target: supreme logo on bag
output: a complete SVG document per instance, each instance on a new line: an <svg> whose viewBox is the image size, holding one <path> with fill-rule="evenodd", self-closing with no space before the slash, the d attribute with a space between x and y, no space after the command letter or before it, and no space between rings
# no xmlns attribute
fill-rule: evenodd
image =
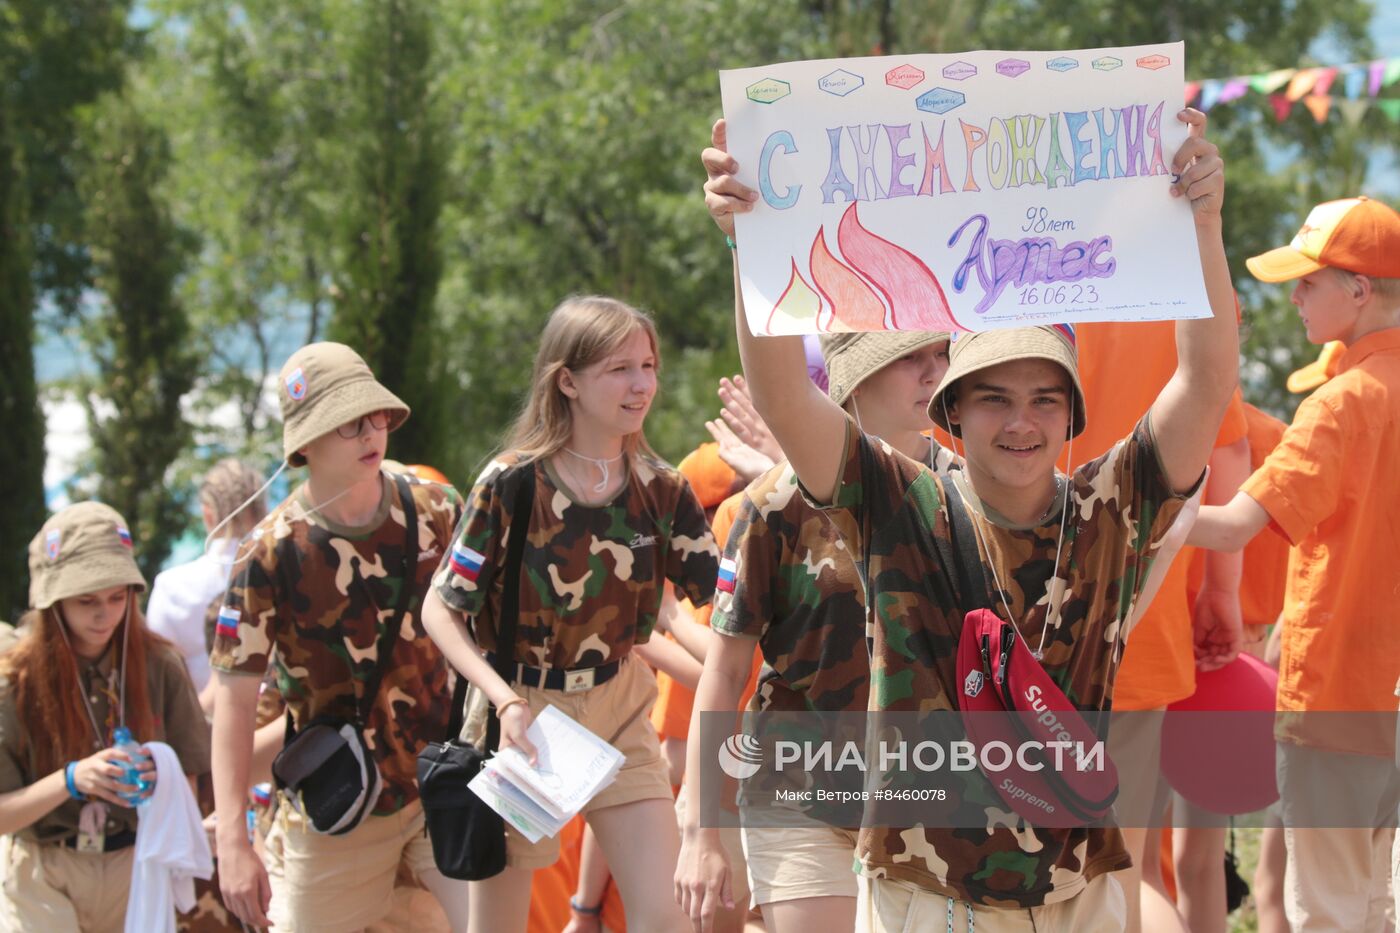
<svg viewBox="0 0 1400 933"><path fill-rule="evenodd" d="M1100 822L1108 815L1118 791L1118 774L1103 741L1034 657L1012 626L987 609L966 613L958 648L957 670L963 689L959 706L968 739L980 750L1005 746L1005 767L983 772L1004 803L1034 826L1073 827ZM980 766L988 759L981 753L977 757Z"/></svg>

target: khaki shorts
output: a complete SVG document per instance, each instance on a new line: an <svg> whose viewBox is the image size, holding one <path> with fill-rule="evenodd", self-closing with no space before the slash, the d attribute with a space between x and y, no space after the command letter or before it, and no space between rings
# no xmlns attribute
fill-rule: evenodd
<svg viewBox="0 0 1400 933"><path fill-rule="evenodd" d="M857 876L854 871L856 839L855 832L823 825L808 827L744 827L742 834L755 906L815 897L838 896L857 897Z"/></svg>
<svg viewBox="0 0 1400 933"><path fill-rule="evenodd" d="M1284 881L1284 912L1293 929L1331 933L1377 933L1393 928L1395 904L1391 896L1387 866L1392 849L1396 811L1400 804L1400 779L1392 759L1336 752L1282 742L1277 745L1276 771L1280 790L1288 857ZM1306 802L1321 796L1328 798L1319 812Z"/></svg>
<svg viewBox="0 0 1400 933"><path fill-rule="evenodd" d="M731 892L736 905L747 904L751 906L759 906L752 901L751 876L741 837L741 828L726 826L718 829L719 840L729 862L731 874ZM684 820L687 803L687 789L683 785L675 801L675 808L678 827L683 832Z"/></svg>
<svg viewBox="0 0 1400 933"><path fill-rule="evenodd" d="M973 905L900 881L859 877L856 933L917 933L934 930L955 933L1065 933L1118 933L1126 927L1126 902L1119 882L1109 873L1093 878L1076 896L1052 904L1026 909L999 909Z"/></svg>
<svg viewBox="0 0 1400 933"><path fill-rule="evenodd" d="M1170 787L1161 773L1161 739L1165 714L1165 708L1117 714L1107 744L1108 753L1118 771L1119 793L1114 804L1114 818L1117 826L1131 829L1160 826L1170 795Z"/></svg>
<svg viewBox="0 0 1400 933"><path fill-rule="evenodd" d="M291 807L282 807L266 841L264 858L272 890L270 917L277 931L313 930L324 933L359 930L384 918L393 906L396 877L402 861L415 878L436 868L420 802L415 801L393 815L368 817L359 827L344 835L328 835L312 832Z"/></svg>
<svg viewBox="0 0 1400 933"><path fill-rule="evenodd" d="M614 781L597 794L580 812L585 813L648 799L673 799L667 764L661 755L659 739L649 717L658 695L657 681L647 665L630 655L623 659L618 673L603 684L575 694L514 684L515 693L527 700L533 719L547 706L553 706L617 748L626 758ZM531 843L507 823L507 864L512 867L533 870L550 866L559 858L560 842L556 836ZM473 689L469 695L464 737L477 744L484 739L487 704L483 692Z"/></svg>
<svg viewBox="0 0 1400 933"><path fill-rule="evenodd" d="M122 933L124 926L135 850L133 846L111 853L83 853L56 844L41 844L8 835L0 838L0 871L4 874L0 887L0 931L82 931L86 933Z"/></svg>

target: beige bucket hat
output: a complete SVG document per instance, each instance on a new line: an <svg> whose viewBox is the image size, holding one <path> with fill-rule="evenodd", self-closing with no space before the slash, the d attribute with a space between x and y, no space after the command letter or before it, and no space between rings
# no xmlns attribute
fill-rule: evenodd
<svg viewBox="0 0 1400 933"><path fill-rule="evenodd" d="M1078 371L1077 349L1073 341L1073 329L1062 326L1041 326L961 334L951 343L949 368L930 401L929 416L937 425L955 436L961 437L961 429L947 421L942 400L946 392L960 379L972 373L999 364L1020 359L1042 359L1058 364L1068 373L1074 389L1074 405L1071 437L1078 436L1084 429L1086 422L1085 398Z"/></svg>
<svg viewBox="0 0 1400 933"><path fill-rule="evenodd" d="M821 335L820 343L827 370L829 396L838 405L842 405L862 381L904 355L932 344L949 340L948 332L910 331L893 332L874 331Z"/></svg>
<svg viewBox="0 0 1400 933"><path fill-rule="evenodd" d="M30 576L30 605L37 610L47 609L62 599L119 586L135 586L145 591L146 582L134 558L131 535L126 522L116 510L99 502L81 502L64 508L50 518L31 541L28 550L28 565Z"/></svg>
<svg viewBox="0 0 1400 933"><path fill-rule="evenodd" d="M340 343L320 342L301 347L287 360L280 372L278 397L283 420L283 440L284 456L290 466L303 466L306 460L297 452L303 447L346 423L376 411L390 412L388 431L396 430L410 415L410 407L377 381L367 364L354 350Z"/></svg>

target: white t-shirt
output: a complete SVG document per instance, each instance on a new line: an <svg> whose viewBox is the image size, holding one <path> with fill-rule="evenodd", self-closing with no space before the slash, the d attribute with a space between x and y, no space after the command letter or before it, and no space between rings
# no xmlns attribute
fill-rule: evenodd
<svg viewBox="0 0 1400 933"><path fill-rule="evenodd" d="M193 561L173 567L158 574L153 585L147 609L147 624L149 629L174 643L184 658L196 691L202 691L212 676L205 637L206 613L210 604L226 591L230 571L239 543L232 538L220 538L210 543L208 552Z"/></svg>

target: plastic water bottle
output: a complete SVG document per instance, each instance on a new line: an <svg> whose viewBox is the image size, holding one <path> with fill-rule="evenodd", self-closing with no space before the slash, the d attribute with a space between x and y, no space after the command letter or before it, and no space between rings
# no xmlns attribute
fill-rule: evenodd
<svg viewBox="0 0 1400 933"><path fill-rule="evenodd" d="M139 744L135 742L128 728L123 726L117 728L114 733L114 747L128 755L131 761L122 764L124 771L122 783L140 787L139 792L121 794L122 799L133 806L139 806L147 803L149 798L142 796L152 785L140 777L139 765L150 760L148 755L141 751Z"/></svg>

